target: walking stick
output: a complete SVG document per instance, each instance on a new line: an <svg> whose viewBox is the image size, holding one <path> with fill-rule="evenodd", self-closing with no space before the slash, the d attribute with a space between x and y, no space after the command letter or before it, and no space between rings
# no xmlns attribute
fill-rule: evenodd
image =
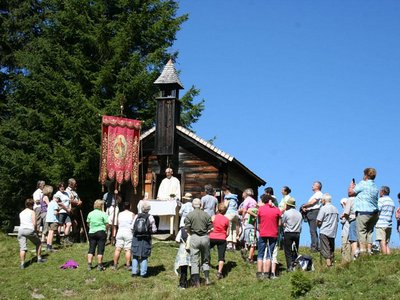
<svg viewBox="0 0 400 300"><path fill-rule="evenodd" d="M82 210L79 208L81 218L85 234L88 244L89 242L88 234L87 232L85 222L83 216Z"/></svg>

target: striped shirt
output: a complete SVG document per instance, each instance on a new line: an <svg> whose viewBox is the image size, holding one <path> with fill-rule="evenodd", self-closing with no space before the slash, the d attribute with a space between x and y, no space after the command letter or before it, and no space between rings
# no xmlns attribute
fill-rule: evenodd
<svg viewBox="0 0 400 300"><path fill-rule="evenodd" d="M366 212L370 213L378 211L378 206L379 190L375 184L374 180L362 180L354 187L354 191L356 194L354 205L354 212Z"/></svg>
<svg viewBox="0 0 400 300"><path fill-rule="evenodd" d="M395 206L393 200L387 195L380 198L379 198L378 202L378 206L380 214L379 213L379 218L376 225L377 228L391 228L392 226L392 220L395 208Z"/></svg>

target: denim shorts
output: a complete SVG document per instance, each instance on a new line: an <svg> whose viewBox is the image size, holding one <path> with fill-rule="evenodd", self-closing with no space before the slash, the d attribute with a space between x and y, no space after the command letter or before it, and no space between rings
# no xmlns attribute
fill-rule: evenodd
<svg viewBox="0 0 400 300"><path fill-rule="evenodd" d="M276 244L277 238L267 237L259 237L258 242L258 252L257 259L260 260L271 259Z"/></svg>
<svg viewBox="0 0 400 300"><path fill-rule="evenodd" d="M356 220L354 220L350 223L349 232L349 238L347 239L351 242L355 242L358 241L357 232L357 224Z"/></svg>

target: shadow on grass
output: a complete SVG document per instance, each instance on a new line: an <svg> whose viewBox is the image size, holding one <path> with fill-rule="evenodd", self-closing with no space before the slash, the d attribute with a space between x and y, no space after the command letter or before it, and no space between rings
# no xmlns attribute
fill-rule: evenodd
<svg viewBox="0 0 400 300"><path fill-rule="evenodd" d="M162 272L166 271L166 270L163 264L160 265L153 266L149 266L148 269L147 274L150 278L150 276L156 276Z"/></svg>
<svg viewBox="0 0 400 300"><path fill-rule="evenodd" d="M109 267L113 266L113 260L108 260L110 261L103 262L103 266L106 268L110 268Z"/></svg>
<svg viewBox="0 0 400 300"><path fill-rule="evenodd" d="M37 257L34 257L24 263L24 268L26 268L30 266L34 263L37 263ZM47 254L42 254L41 256L42 258L47 260L49 255L46 253Z"/></svg>
<svg viewBox="0 0 400 300"><path fill-rule="evenodd" d="M237 263L233 261L229 261L225 264L224 265L223 272L225 278L236 266L237 268Z"/></svg>

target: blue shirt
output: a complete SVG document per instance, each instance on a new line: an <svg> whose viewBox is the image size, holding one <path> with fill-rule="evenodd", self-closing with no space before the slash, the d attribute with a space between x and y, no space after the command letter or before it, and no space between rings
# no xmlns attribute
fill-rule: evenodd
<svg viewBox="0 0 400 300"><path fill-rule="evenodd" d="M238 208L237 195L235 194L230 194L226 196L225 195L225 200L229 200L229 203L227 209L226 214L237 214Z"/></svg>
<svg viewBox="0 0 400 300"><path fill-rule="evenodd" d="M46 223L50 223L59 222L58 217L58 215L55 215L54 212L60 208L55 200L51 200L49 203L47 210L46 219Z"/></svg>
<svg viewBox="0 0 400 300"><path fill-rule="evenodd" d="M380 198L379 197L378 203L378 207L380 214L379 213L379 218L377 222L376 227L381 228L391 228L392 226L392 220L395 207L393 200L388 196L387 195Z"/></svg>
<svg viewBox="0 0 400 300"><path fill-rule="evenodd" d="M216 206L218 203L218 201L214 196L210 195L206 195L201 198L201 203L204 211L208 213L211 216L215 215Z"/></svg>
<svg viewBox="0 0 400 300"><path fill-rule="evenodd" d="M375 184L374 180L362 180L354 187L354 191L356 194L354 205L354 212L366 212L370 213L378 211L378 206L379 190Z"/></svg>

